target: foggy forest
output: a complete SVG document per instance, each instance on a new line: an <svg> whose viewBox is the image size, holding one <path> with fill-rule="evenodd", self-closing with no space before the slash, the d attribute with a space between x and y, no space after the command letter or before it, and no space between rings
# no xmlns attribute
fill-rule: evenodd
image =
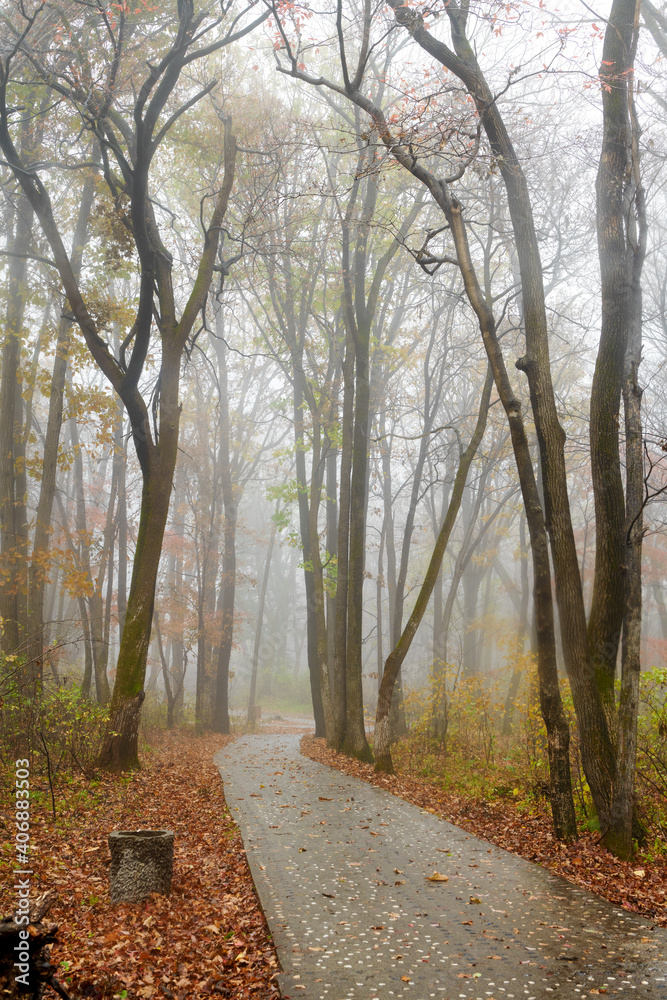
<svg viewBox="0 0 667 1000"><path fill-rule="evenodd" d="M0 391L0 747L11 790L15 758L31 759L36 802L53 837L71 796L138 780L158 746L235 746L225 741L300 719L329 763L376 781L418 780L453 794L539 814L552 844L594 843L628 870L664 869L667 825L667 237L665 229L667 4L633 0L602 3L476 0L320 0L182 0L167 6L147 0L4 0L0 12L0 134L2 369ZM666 916L665 875L650 907L635 912Z"/></svg>

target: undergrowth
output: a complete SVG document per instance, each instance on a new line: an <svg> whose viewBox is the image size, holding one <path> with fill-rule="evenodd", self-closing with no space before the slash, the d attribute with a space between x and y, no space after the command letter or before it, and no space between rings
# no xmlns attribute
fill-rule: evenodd
<svg viewBox="0 0 667 1000"><path fill-rule="evenodd" d="M405 694L407 733L391 749L396 767L403 773L425 780L449 793L489 801L512 800L519 811L548 811L549 775L545 727L539 711L536 668L530 654L513 661L512 670L504 669L482 676L461 677L456 668L447 664L436 665L427 687ZM636 808L647 835L643 857L667 857L667 669L653 668L642 673L637 759ZM571 765L575 806L580 829L594 831L600 828L582 768L579 735L568 681L562 680L562 695L571 730ZM514 671L520 671L521 678L513 705L508 705L507 694Z"/></svg>

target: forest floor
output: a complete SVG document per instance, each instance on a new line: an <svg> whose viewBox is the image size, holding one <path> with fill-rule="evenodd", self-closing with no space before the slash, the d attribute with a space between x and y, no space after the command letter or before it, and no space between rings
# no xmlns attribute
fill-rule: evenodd
<svg viewBox="0 0 667 1000"><path fill-rule="evenodd" d="M376 773L372 767L328 748L325 740L306 735L301 742L301 752L312 759L384 789L503 849L541 865L549 871L634 913L643 915L659 926L667 927L667 862L642 860L641 855L632 862L622 862L598 844L598 834L585 833L574 843L566 845L553 838L551 819L547 812L534 808L529 811L510 801L492 801L470 798L444 791L435 783L418 778L405 771L390 775Z"/></svg>
<svg viewBox="0 0 667 1000"><path fill-rule="evenodd" d="M45 797L37 796L31 824L31 899L50 889L58 894L46 920L61 927L50 957L58 980L72 998L99 1000L149 998L180 1000L211 996L239 1000L274 1000L280 995L274 980L279 965L254 888L240 834L227 809L219 774L211 758L234 737L212 735L196 738L180 732L151 731L150 745L142 751L142 770L129 776L105 776L92 781L76 777L56 787L57 822L53 822ZM153 894L144 904L109 904L108 833L116 829L163 828L175 830L174 878L170 897ZM0 905L2 914L11 913L16 905L8 815L0 815L5 844L0 859Z"/></svg>
<svg viewBox="0 0 667 1000"><path fill-rule="evenodd" d="M142 770L129 776L99 776L93 780L73 777L55 787L56 823L46 795L36 796L31 832L33 850L31 896L53 889L58 897L47 919L60 925L57 944L51 949L57 977L72 998L135 1000L152 997L179 1000L210 996L238 1000L277 1000L278 961L253 885L240 834L227 809L213 755L234 738L212 735L196 738L185 732L152 731L142 756ZM667 863L620 862L598 845L594 834L586 834L573 845L564 846L552 838L548 814L535 810L524 812L512 803L464 798L403 772L389 777L327 748L325 741L304 735L301 752L315 760L380 787L554 873L660 925L667 926ZM171 897L153 895L145 904L109 904L107 834L115 828L169 828L176 832L174 880ZM0 860L0 913L10 913L14 907L9 815L1 808L0 827L6 834ZM298 720L261 725L262 732L303 732L311 726Z"/></svg>

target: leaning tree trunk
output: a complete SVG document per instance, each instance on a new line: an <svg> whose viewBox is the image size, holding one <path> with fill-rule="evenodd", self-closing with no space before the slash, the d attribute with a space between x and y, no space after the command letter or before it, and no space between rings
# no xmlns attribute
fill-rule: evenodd
<svg viewBox="0 0 667 1000"><path fill-rule="evenodd" d="M63 403L69 357L72 319L63 313L59 322L49 399L49 408L43 448L42 470L30 568L28 599L30 644L30 661L44 661L44 590L49 577L47 564L50 541L52 512L56 488L58 452L63 420ZM88 222L93 201L94 185L93 177L89 175L84 182L78 216L73 241L72 266L76 278L80 275L82 251L87 240Z"/></svg>
<svg viewBox="0 0 667 1000"><path fill-rule="evenodd" d="M486 428L493 378L489 367L481 399L477 420L469 445L461 455L447 511L437 538L427 571L412 612L398 642L390 654L385 664L379 693L376 713L374 742L375 770L393 773L393 764L391 754L391 731L390 716L394 684L426 610L436 583L445 551L458 514L469 470Z"/></svg>
<svg viewBox="0 0 667 1000"><path fill-rule="evenodd" d="M452 197L448 185L422 166L408 150L396 142L380 109L358 91L352 91L352 99L371 116L382 140L401 165L426 185L447 219L454 242L467 296L476 314L495 383L508 419L530 534L534 568L536 618L538 637L538 670L542 711L547 730L551 784L551 802L557 836L567 840L576 834L576 826L569 765L569 731L560 696L554 635L550 572L544 519L521 413L521 404L513 392L508 378L491 308L481 290L472 260L460 203ZM599 695L593 684L592 699L586 702L586 708L597 725L593 732L604 734L606 722ZM424 31L421 17L408 12L406 24L420 42L425 35L430 47L436 41ZM547 351L540 339L539 315L535 315L532 342ZM400 668L401 657L399 649L392 661L392 673ZM576 599L568 592L569 610L576 614ZM565 487L565 495L560 497L569 515L566 487L556 478L555 483ZM440 58L450 51L438 42L435 46ZM534 234L532 219L522 219L521 224ZM408 646L411 641L411 618L404 634ZM381 735L388 749L389 729L388 722ZM389 0L400 21L402 9ZM534 263L529 262L529 278L535 278ZM472 51L464 38L466 55L474 59ZM583 683L579 688L573 685L576 696L582 694ZM572 677L581 682L583 676L575 671ZM523 247L524 253L532 244L529 238ZM558 550L561 555L569 551L566 545ZM378 703L378 713L389 707ZM568 523L572 538L571 522L564 520L564 531ZM517 159L507 138L509 152ZM575 550L577 580L581 591ZM526 187L527 209L531 205ZM526 181L518 168L523 187ZM393 684L392 678L386 683L389 690ZM595 755L594 761L599 764L601 755ZM568 650L572 654L576 647L576 643ZM581 640L581 631L574 636ZM585 694L591 694L590 684Z"/></svg>
<svg viewBox="0 0 667 1000"><path fill-rule="evenodd" d="M554 564L563 649L580 730L591 736L582 743L582 757L586 774L599 815L604 819L609 815L613 774L613 750L602 699L590 667L583 594L569 503L564 447L565 435L559 420L552 380L542 267L528 183L508 132L499 106L483 74L466 34L467 10L454 3L447 8L454 46L454 51L425 29L422 15L405 7L400 0L388 0L398 22L404 26L421 46L462 81L475 103L491 148L498 161L506 192L519 265L526 341L526 355L515 364L526 373L544 476L545 513ZM407 152L401 149L401 163L427 185L438 203L440 192L433 184L433 174L426 180L424 168L415 167ZM537 604L538 585L536 580L536 618L541 620Z"/></svg>
<svg viewBox="0 0 667 1000"><path fill-rule="evenodd" d="M99 763L102 768L113 771L127 770L138 767L138 732L141 708L144 698L144 678L154 610L155 589L165 528L168 516L170 497L177 452L178 417L175 413L174 420L175 427L170 441L161 440L161 456L156 456L144 473L141 510L126 618L118 658L123 670L118 669L111 702L109 728L100 754Z"/></svg>

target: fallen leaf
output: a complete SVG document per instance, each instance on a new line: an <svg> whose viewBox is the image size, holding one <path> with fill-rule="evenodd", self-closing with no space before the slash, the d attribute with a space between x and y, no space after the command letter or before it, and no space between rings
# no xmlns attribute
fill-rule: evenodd
<svg viewBox="0 0 667 1000"><path fill-rule="evenodd" d="M432 875L424 877L429 881L436 882L445 882L449 881L449 877L436 871Z"/></svg>

